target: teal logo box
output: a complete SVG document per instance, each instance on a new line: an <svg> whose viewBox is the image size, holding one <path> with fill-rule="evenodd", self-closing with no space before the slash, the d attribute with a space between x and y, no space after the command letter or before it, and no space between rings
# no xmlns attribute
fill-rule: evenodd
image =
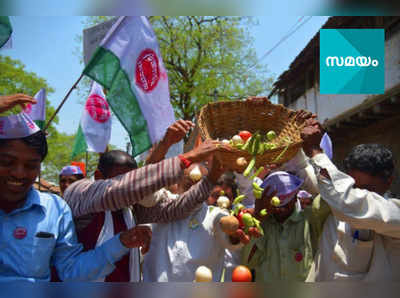
<svg viewBox="0 0 400 298"><path fill-rule="evenodd" d="M384 29L320 29L320 94L384 94L384 54L385 38Z"/></svg>

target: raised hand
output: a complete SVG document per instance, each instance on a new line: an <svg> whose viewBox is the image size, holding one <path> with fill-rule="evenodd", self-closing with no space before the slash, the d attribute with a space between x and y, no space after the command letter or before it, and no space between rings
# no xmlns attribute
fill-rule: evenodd
<svg viewBox="0 0 400 298"><path fill-rule="evenodd" d="M188 152L183 154L184 157L192 162L199 162L208 160L212 155L219 151L224 151L231 152L232 150L230 147L222 144L218 141L212 140L207 140L205 141L195 148Z"/></svg>
<svg viewBox="0 0 400 298"><path fill-rule="evenodd" d="M0 96L0 113L4 112L10 109L11 109L17 105L19 105L24 109L27 104L36 104L37 102L35 99L30 96L23 94L13 94L15 95Z"/></svg>
<svg viewBox="0 0 400 298"><path fill-rule="evenodd" d="M178 120L169 126L162 140L151 148L150 152L146 159L146 164L156 163L164 159L170 147L176 143L182 140L189 131L195 125L190 121L182 120Z"/></svg>
<svg viewBox="0 0 400 298"><path fill-rule="evenodd" d="M311 119L306 120L305 127L302 129L301 136L303 140L303 149L306 155L310 157L311 157L318 153L321 153L320 145L321 139L324 133L324 130L319 122L314 118L309 118Z"/></svg>
<svg viewBox="0 0 400 298"><path fill-rule="evenodd" d="M189 130L195 126L191 121L179 119L170 126L168 128L164 137L163 141L164 141L170 146L182 140L189 131Z"/></svg>
<svg viewBox="0 0 400 298"><path fill-rule="evenodd" d="M295 119L297 123L298 124L302 123L308 119L316 119L317 116L308 111L304 110L299 110L295 112Z"/></svg>

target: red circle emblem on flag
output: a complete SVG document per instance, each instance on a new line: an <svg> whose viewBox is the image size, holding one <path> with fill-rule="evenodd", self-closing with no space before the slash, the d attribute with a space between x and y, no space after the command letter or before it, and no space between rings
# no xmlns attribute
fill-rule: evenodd
<svg viewBox="0 0 400 298"><path fill-rule="evenodd" d="M159 63L157 55L152 49L144 49L140 54L137 60L136 65L135 73L136 77L136 84L145 92L149 92L153 90L157 85L160 78L160 74Z"/></svg>
<svg viewBox="0 0 400 298"><path fill-rule="evenodd" d="M91 94L93 95L90 95L85 105L85 108L89 114L92 119L98 122L102 123L107 122L111 115L107 101L100 96L96 94Z"/></svg>
<svg viewBox="0 0 400 298"><path fill-rule="evenodd" d="M32 104L27 104L24 109L24 112L28 114L30 114L32 110Z"/></svg>
<svg viewBox="0 0 400 298"><path fill-rule="evenodd" d="M27 233L27 232L26 228L22 227L18 227L14 230L13 234L14 238L18 239L22 239L26 237Z"/></svg>

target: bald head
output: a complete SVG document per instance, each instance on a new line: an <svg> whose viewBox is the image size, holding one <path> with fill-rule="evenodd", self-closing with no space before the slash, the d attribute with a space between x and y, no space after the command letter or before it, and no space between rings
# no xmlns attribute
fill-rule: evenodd
<svg viewBox="0 0 400 298"><path fill-rule="evenodd" d="M108 179L128 172L132 170L137 169L137 164L134 158L125 152L120 150L112 150L101 155L99 160L98 169L102 173L103 178Z"/></svg>

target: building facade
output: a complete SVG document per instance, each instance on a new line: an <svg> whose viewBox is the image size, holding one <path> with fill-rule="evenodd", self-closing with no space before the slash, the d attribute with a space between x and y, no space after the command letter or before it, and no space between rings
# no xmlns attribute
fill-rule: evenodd
<svg viewBox="0 0 400 298"><path fill-rule="evenodd" d="M291 64L288 70L283 73L274 84L270 97L277 94L279 103L295 110L305 109L317 114L319 120L325 127L333 141L334 161L340 168L344 158L353 146L363 143L379 143L384 145L392 151L397 162L394 182L391 189L392 193L398 197L400 190L399 168L400 164L400 23L400 17L330 17L322 27L323 29L334 28L385 28L385 93L380 95L362 94L340 95L327 95L319 93L319 33L317 33Z"/></svg>

